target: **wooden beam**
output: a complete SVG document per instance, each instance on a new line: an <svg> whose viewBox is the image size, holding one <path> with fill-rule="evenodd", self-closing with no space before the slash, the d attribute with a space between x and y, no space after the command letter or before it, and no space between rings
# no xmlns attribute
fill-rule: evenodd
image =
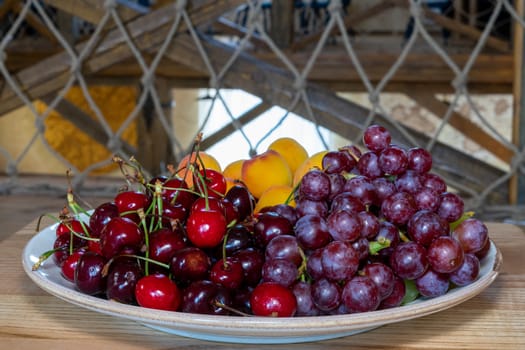
<svg viewBox="0 0 525 350"><path fill-rule="evenodd" d="M46 38L53 43L58 43L58 39L54 35L43 21L31 11L26 12L25 21L41 35ZM12 7L12 11L18 14L22 11L24 5L20 2L16 2Z"/></svg>
<svg viewBox="0 0 525 350"><path fill-rule="evenodd" d="M245 27L239 25L229 19L224 17L219 17L217 21L213 23L213 28L221 34L233 36L237 36L241 38L247 35L248 32ZM254 46L259 49L268 49L267 43L263 41L258 33L253 33L250 42Z"/></svg>
<svg viewBox="0 0 525 350"><path fill-rule="evenodd" d="M394 0L385 0L387 1L382 1L365 9L358 13L350 13L348 16L344 17L344 22L346 30L348 30L354 26L382 13L387 10L393 7L398 6L400 1ZM322 35L325 29L321 29L321 30L297 40L292 44L291 48L293 51L297 51L315 42L318 42ZM331 33L332 35L337 33L339 30L339 28L335 26Z"/></svg>
<svg viewBox="0 0 525 350"><path fill-rule="evenodd" d="M62 88L71 76L69 71L71 63L68 53L59 53L39 62L34 65L15 74L14 78L22 89L31 100L53 93ZM145 50L161 43L164 39L163 33L167 32L168 28L176 14L175 7L166 7L137 18L127 24L128 33L133 36L141 50ZM89 69L84 73L87 77L133 56L119 30L113 28L103 39L91 57L85 62ZM189 12L190 19L194 25L205 23L220 16L228 10L240 4L244 0L219 0L205 1L194 1ZM23 106L23 101L11 90L5 88L0 97L0 116L11 110ZM85 42L75 45L76 52L80 52L84 48ZM204 3L202 7L197 7L197 3ZM180 31L185 30L185 26L181 26Z"/></svg>
<svg viewBox="0 0 525 350"><path fill-rule="evenodd" d="M473 141L482 146L488 151L501 160L508 164L510 164L514 153L500 141L485 131L475 123L474 123L459 113L454 111L453 111L448 124ZM404 92L421 106L427 109L439 118L443 119L449 108L447 104L437 99L434 93L423 90L410 89L410 90Z"/></svg>
<svg viewBox="0 0 525 350"><path fill-rule="evenodd" d="M288 108L296 93L295 78L288 71L275 67L246 54L241 54L222 80L224 85L242 89L259 97L270 104ZM320 125L348 139L354 139L360 135L364 127L370 111L365 108L337 96L334 92L316 84L308 83L306 89L310 105L317 120ZM462 185L475 191L482 191L504 174L502 171L438 141L433 150L434 163L436 171ZM189 38L181 36L177 42L167 51L167 56L174 60L192 66L196 69L207 70L199 58L199 54ZM213 41L207 38L203 38L203 44L214 64L219 67L227 62L234 49L217 41ZM382 124L390 130L396 143L403 145L411 144L386 117L376 114L374 122ZM503 184L488 195L488 201L494 203L507 203L508 187ZM410 128L405 126L417 143L423 145L430 141L428 137ZM309 116L304 104L299 104L292 112L302 116Z"/></svg>
<svg viewBox="0 0 525 350"><path fill-rule="evenodd" d="M238 129L232 124L234 123L230 123L225 126L219 130L212 134L205 137L202 142L201 145L204 150L209 148L233 133ZM237 118L238 125L244 126L252 121L258 117L273 106L263 101L254 107L245 112L245 113Z"/></svg>
<svg viewBox="0 0 525 350"><path fill-rule="evenodd" d="M43 2L60 10L82 19L92 24L98 24L102 18L106 11L104 4L104 0L85 0L81 1L61 0L43 0ZM141 15L141 14L125 6L120 6L118 10L120 18L125 22L126 22ZM115 23L110 20L109 26L105 29L109 29L115 27Z"/></svg>
<svg viewBox="0 0 525 350"><path fill-rule="evenodd" d="M176 10L172 7L156 10L154 16L152 12L126 25L129 33L133 38L135 44L139 50L146 51L151 48L160 45L164 40L176 15ZM86 65L89 72L99 71L133 56L126 42L120 32L113 32L107 35L105 43L99 46L96 56L89 60ZM203 3L202 7L193 7L190 13L193 25L197 26L203 23L211 22L212 19L216 19L229 10L243 3L243 0L213 0ZM178 33L186 31L186 25L182 21Z"/></svg>
<svg viewBox="0 0 525 350"><path fill-rule="evenodd" d="M11 10L12 12L13 5L15 5L17 1L18 0L4 0L3 3L0 4L0 20L2 20Z"/></svg>
<svg viewBox="0 0 525 350"><path fill-rule="evenodd" d="M96 142L106 147L109 141L109 137L101 126L93 118L66 99L62 99L56 106L54 110L60 114L65 119L72 123L80 130L89 136ZM123 151L130 155L134 155L136 151L135 147L120 139ZM56 96L48 95L40 99L49 106L51 104L55 97Z"/></svg>
<svg viewBox="0 0 525 350"><path fill-rule="evenodd" d="M472 39L477 40L482 36L482 32L476 28L469 25L458 22L453 19L449 18L445 16L432 11L428 7L424 6L423 8L423 12L426 17L432 20L439 25L454 32L456 32ZM509 52L511 47L510 43L492 36L488 36L485 44L486 46L497 50L503 52Z"/></svg>

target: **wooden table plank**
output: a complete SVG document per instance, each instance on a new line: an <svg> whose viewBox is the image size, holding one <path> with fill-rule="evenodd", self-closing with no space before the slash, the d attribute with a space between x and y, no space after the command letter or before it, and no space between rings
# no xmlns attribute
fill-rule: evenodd
<svg viewBox="0 0 525 350"><path fill-rule="evenodd" d="M52 296L43 291L26 276L21 265L22 249L35 232L35 221L0 243L0 265L4 283L0 285L0 348L35 349L143 349L257 349L268 349L266 345L251 345L216 343L190 339L162 333L133 322L83 309ZM519 227L507 224L488 223L491 236L503 254L503 265L500 274L494 283L479 295L453 308L421 318L381 327L368 332L348 337L315 343L272 345L272 349L317 349L321 346L325 349L371 349L375 348L440 350L449 349L525 349L525 270L521 265L522 253L525 249L525 232Z"/></svg>

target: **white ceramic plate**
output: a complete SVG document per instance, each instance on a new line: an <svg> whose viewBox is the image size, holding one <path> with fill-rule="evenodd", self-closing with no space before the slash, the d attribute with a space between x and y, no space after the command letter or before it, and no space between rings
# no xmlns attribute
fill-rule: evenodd
<svg viewBox="0 0 525 350"><path fill-rule="evenodd" d="M54 241L56 225L52 225L39 232L27 244L23 252L22 260L24 269L30 278L43 289L53 295L73 304L102 313L132 320L161 331L182 336L205 340L236 343L250 343L265 344L308 342L347 336L370 330L380 326L420 317L444 310L459 304L477 295L490 285L497 277L502 260L501 253L493 243L487 257L483 259L479 279L475 282L467 286L451 290L446 295L432 299L418 300L408 305L391 309L356 314L312 317L277 318L263 317L245 317L204 315L146 309L141 307L121 304L86 295L75 290L74 285L63 278L58 268L51 259L47 261L36 271L32 271L32 266L43 252L51 249Z"/></svg>

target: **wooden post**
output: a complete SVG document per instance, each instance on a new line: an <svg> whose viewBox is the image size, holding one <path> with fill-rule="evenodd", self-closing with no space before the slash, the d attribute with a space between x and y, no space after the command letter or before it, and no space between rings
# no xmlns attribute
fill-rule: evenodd
<svg viewBox="0 0 525 350"><path fill-rule="evenodd" d="M141 117L137 119L138 137L137 159L145 169L153 175L157 175L166 170L166 165L173 162L173 157L171 151L169 138L154 107L153 102L148 98L142 109L142 113ZM163 109L165 114L169 117L171 113L171 108L169 104L171 100L171 90L165 80L158 78L156 81L156 87L160 102L164 104Z"/></svg>
<svg viewBox="0 0 525 350"><path fill-rule="evenodd" d="M520 150L525 142L525 92L524 88L525 80L525 71L523 67L525 63L524 58L524 29L519 22L516 21L514 27L514 68L515 72L514 76L513 97L513 108L512 141ZM509 200L510 204L525 204L525 178L520 178L519 172L511 178L509 193L510 197ZM519 16L523 18L524 12L524 5L522 1L517 1L514 5Z"/></svg>
<svg viewBox="0 0 525 350"><path fill-rule="evenodd" d="M294 6L294 2L289 0L273 0L271 7L271 27L270 34L275 43L281 48L285 48L289 47L293 40Z"/></svg>

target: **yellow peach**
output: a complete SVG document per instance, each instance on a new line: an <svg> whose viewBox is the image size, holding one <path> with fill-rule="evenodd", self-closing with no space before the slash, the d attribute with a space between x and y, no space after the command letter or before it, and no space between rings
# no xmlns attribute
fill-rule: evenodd
<svg viewBox="0 0 525 350"><path fill-rule="evenodd" d="M235 161L234 161L227 165L222 172L227 182L227 189L229 190L236 182L241 180L242 176L242 165L244 161L244 159L240 159Z"/></svg>
<svg viewBox="0 0 525 350"><path fill-rule="evenodd" d="M292 173L285 159L277 152L273 150L267 150L267 151L244 161L242 165L242 174L241 179L255 198L259 198L265 190L272 186L281 185L291 186L293 177Z"/></svg>
<svg viewBox="0 0 525 350"><path fill-rule="evenodd" d="M193 186L193 174L192 170L188 167L188 163L193 164L194 162L199 169L205 168L208 169L212 169L217 171L222 172L220 164L214 156L202 151L198 151L198 159L197 157L197 153L193 152L183 157L179 163L177 167L177 172L179 176L184 178L190 188Z"/></svg>
<svg viewBox="0 0 525 350"><path fill-rule="evenodd" d="M314 154L307 159L298 167L294 173L293 182L293 186L296 186L301 180L304 175L311 169L316 168L322 169L322 160L324 156L328 151L321 151Z"/></svg>
<svg viewBox="0 0 525 350"><path fill-rule="evenodd" d="M308 158L308 154L305 148L297 141L292 138L287 137L283 137L275 140L269 145L268 149L276 151L284 157L290 167L293 174L299 166Z"/></svg>
<svg viewBox="0 0 525 350"><path fill-rule="evenodd" d="M262 208L279 204L283 204L287 202L292 194L293 190L293 187L285 185L275 185L277 186L272 186L262 193L255 206L254 211L255 214L259 212ZM295 203L292 198L292 200L286 204L288 204L295 207Z"/></svg>

